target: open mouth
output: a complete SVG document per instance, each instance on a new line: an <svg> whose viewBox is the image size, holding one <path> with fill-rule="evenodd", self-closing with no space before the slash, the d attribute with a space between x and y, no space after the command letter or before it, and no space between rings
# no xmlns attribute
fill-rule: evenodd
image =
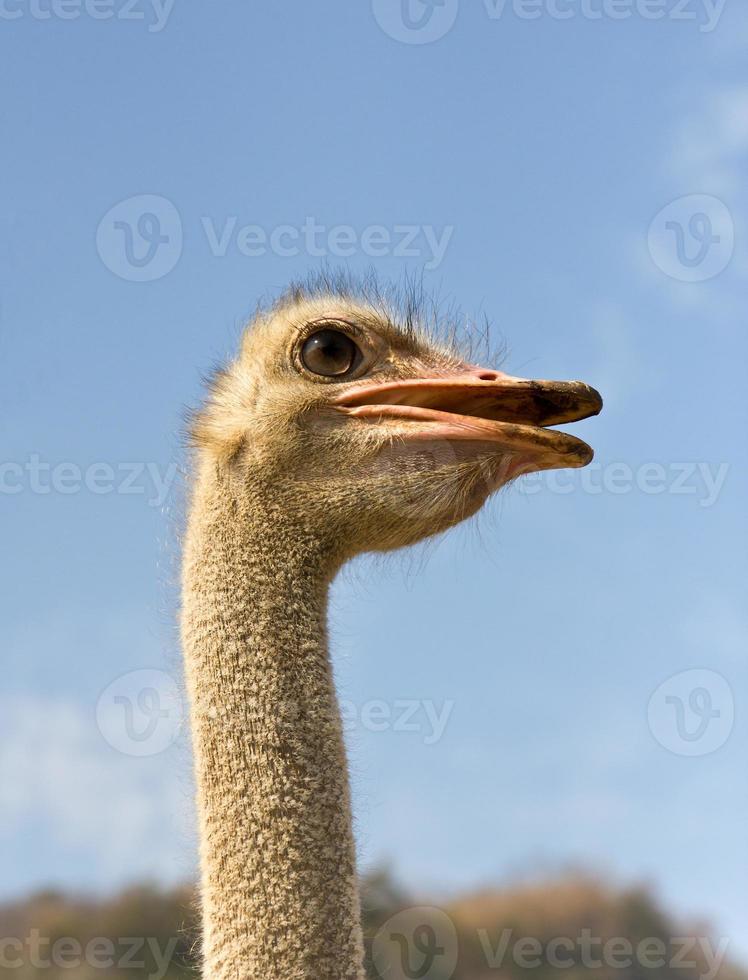
<svg viewBox="0 0 748 980"><path fill-rule="evenodd" d="M459 375L401 380L361 386L345 392L334 401L335 407L349 415L372 422L392 421L398 423L397 434L408 440L429 440L470 441L491 444L495 451L516 457L519 470L525 462L527 470L585 466L593 457L593 450L580 439L547 427L580 420L598 414L602 407L602 398L596 390L580 381L564 382L515 378L498 371L475 369Z"/></svg>

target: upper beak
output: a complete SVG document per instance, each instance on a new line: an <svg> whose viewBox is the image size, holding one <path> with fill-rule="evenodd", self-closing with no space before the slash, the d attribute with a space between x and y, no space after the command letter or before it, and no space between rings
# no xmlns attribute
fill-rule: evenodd
<svg viewBox="0 0 748 980"><path fill-rule="evenodd" d="M352 387L337 397L334 403L340 410L358 417L372 419L390 419L420 424L406 427L405 437L457 439L496 443L509 453L528 458L532 469L584 465L592 459L592 450L579 439L544 427L579 420L598 414L602 407L602 399L597 391L581 381L528 380L511 376L498 371L472 368L455 375L389 381Z"/></svg>

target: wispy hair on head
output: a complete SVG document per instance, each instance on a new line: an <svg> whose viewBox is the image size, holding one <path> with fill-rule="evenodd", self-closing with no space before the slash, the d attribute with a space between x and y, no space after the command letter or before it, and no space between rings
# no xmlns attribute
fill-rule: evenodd
<svg viewBox="0 0 748 980"><path fill-rule="evenodd" d="M360 274L345 268L325 265L290 283L278 297L260 305L258 312L272 312L305 302L330 298L368 307L392 329L402 332L406 337L431 343L447 349L453 355L469 361L477 360L498 365L506 359L506 345L502 337L495 338L487 317L483 314L468 316L455 301L442 299L439 293L425 285L422 273L403 272L398 280L381 280L373 267Z"/></svg>

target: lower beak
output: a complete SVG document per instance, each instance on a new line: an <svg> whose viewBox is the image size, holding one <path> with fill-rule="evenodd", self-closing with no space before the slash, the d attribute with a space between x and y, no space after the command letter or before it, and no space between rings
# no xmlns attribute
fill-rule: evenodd
<svg viewBox="0 0 748 980"><path fill-rule="evenodd" d="M545 427L579 420L598 414L602 407L602 399L597 391L580 381L565 382L516 378L497 371L473 368L457 375L389 381L352 387L340 395L334 402L336 408L359 419L396 425L396 434L407 439L441 439L490 443L493 450L517 457L519 471L583 466L591 461L594 452L587 444L572 436Z"/></svg>

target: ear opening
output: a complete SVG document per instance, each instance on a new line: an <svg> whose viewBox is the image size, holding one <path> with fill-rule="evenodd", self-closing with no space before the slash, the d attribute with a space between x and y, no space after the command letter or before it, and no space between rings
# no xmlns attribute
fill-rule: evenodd
<svg viewBox="0 0 748 980"><path fill-rule="evenodd" d="M209 453L221 464L229 464L234 461L244 446L246 435L243 425L235 391L235 380L231 367L217 369L207 381L208 395L203 407L193 413L189 420L189 444L199 451Z"/></svg>

